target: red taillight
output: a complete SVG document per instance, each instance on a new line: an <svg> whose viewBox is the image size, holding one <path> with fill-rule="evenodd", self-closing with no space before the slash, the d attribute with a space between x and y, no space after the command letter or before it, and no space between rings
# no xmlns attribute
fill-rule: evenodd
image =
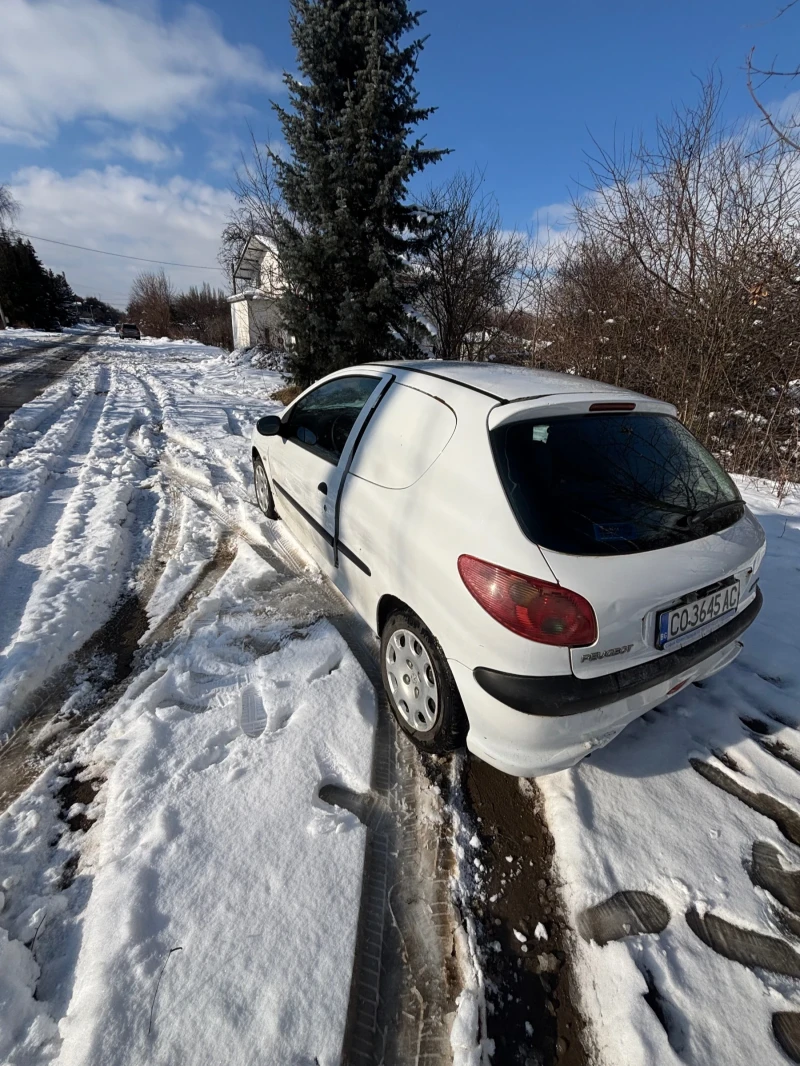
<svg viewBox="0 0 800 1066"><path fill-rule="evenodd" d="M583 597L558 585L511 571L468 555L461 555L458 560L459 573L466 587L481 606L497 621L519 635L536 642L564 647L583 646L594 643L597 637L597 626L593 608Z"/></svg>

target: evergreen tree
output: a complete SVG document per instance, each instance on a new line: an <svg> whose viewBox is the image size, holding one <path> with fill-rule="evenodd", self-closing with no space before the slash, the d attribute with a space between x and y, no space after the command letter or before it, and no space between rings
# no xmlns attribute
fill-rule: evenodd
<svg viewBox="0 0 800 1066"><path fill-rule="evenodd" d="M303 82L285 75L293 109L276 108L292 158L284 159L271 153L286 211L277 220L275 236L287 289L281 299L282 317L296 344L293 359L295 381L304 385L332 370L355 363L413 353L404 307L415 296L416 284L407 262L428 243L427 217L404 200L410 177L445 153L424 148L421 138L411 139L413 127L427 118L433 109L419 107L414 77L422 40L401 41L418 25L419 15L409 11L406 0L291 0L290 24Z"/></svg>
<svg viewBox="0 0 800 1066"><path fill-rule="evenodd" d="M24 325L34 328L44 328L56 324L52 321L46 273L30 242L5 233L0 236L0 300L9 324Z"/></svg>
<svg viewBox="0 0 800 1066"><path fill-rule="evenodd" d="M65 276L44 268L30 242L14 236L6 231L0 231L0 301L9 324L26 326L37 329L55 329L76 324L78 320L78 301Z"/></svg>
<svg viewBox="0 0 800 1066"><path fill-rule="evenodd" d="M79 301L68 282L64 273L57 274L49 270L46 273L46 287L49 303L49 309L52 320L60 326L73 326L77 324L79 317Z"/></svg>

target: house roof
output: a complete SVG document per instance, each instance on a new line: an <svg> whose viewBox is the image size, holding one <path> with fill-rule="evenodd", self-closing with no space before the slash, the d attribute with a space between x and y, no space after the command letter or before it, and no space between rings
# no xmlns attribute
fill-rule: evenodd
<svg viewBox="0 0 800 1066"><path fill-rule="evenodd" d="M248 238L233 269L233 276L234 280L241 278L251 279L258 276L261 262L266 252L274 248L273 242L266 236L255 234Z"/></svg>

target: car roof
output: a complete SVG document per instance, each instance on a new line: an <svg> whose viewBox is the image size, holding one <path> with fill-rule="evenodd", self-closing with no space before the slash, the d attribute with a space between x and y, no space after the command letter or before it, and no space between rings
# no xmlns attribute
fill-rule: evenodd
<svg viewBox="0 0 800 1066"><path fill-rule="evenodd" d="M481 392L501 402L509 402L546 396L594 393L610 393L641 397L641 395L622 388L575 375L519 366L512 366L487 362L468 362L426 359L422 360L399 360L370 364L376 366L391 366L399 370L445 379Z"/></svg>

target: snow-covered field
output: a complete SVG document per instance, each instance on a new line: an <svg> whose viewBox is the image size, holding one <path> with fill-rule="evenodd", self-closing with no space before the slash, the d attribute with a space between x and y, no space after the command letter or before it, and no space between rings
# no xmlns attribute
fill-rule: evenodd
<svg viewBox="0 0 800 1066"><path fill-rule="evenodd" d="M761 576L765 604L760 617L743 638L745 647L738 660L716 677L685 690L626 729L616 741L574 769L540 781L571 922L577 928L576 961L583 1011L589 1016L603 1066L761 1064L800 1061L800 785L800 504L796 496L779 504L770 486L740 483L745 498L768 532L768 549ZM795 1051L790 1058L778 1047L777 1038Z"/></svg>
<svg viewBox="0 0 800 1066"><path fill-rule="evenodd" d="M0 621L0 722L6 731L36 708L37 695L56 683L71 654L107 622L121 596L139 597L145 610L140 667L71 750L72 764L54 764L0 816L0 1062L73 1064L269 1062L330 1065L339 1061L347 1011L366 831L354 816L319 799L325 784L363 793L369 786L375 711L374 692L337 631L320 616L318 574L271 566L259 551L270 530L249 501L249 429L281 380L210 348L164 342L123 343L110 334L68 376L10 418L2 435L0 531L3 612ZM67 710L86 711L99 696L91 663L67 700Z"/></svg>

